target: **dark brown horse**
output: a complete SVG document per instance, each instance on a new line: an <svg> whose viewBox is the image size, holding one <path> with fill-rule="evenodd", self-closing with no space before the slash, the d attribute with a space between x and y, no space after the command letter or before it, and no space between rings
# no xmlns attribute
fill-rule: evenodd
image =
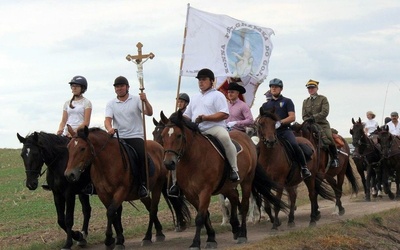
<svg viewBox="0 0 400 250"><path fill-rule="evenodd" d="M240 145L240 151L237 156L238 165L240 178L240 182L233 182L229 180L230 167L226 167L226 161L214 147L212 143L199 131L197 125L187 119L182 117L182 113L179 111L171 115L169 119L162 117L162 121L165 125L162 135L165 150L164 163L169 169L176 169L177 181L184 194L191 204L196 208L197 212L195 221L196 225L196 232L190 249L200 249L201 245L200 235L202 227L205 226L207 233L207 248L216 248L215 232L212 226L208 209L212 195L223 194L229 199L232 207L230 221L234 238L240 243L247 242L247 237L246 216L242 216L240 223L237 216L237 212L239 201L239 195L236 186L241 185L242 198L240 207L242 215L246 215L248 211L250 193L256 190L266 196L274 206L283 207L282 203L270 191L275 185L269 180L262 168L257 163L257 156L255 146L251 140L245 133L238 131L230 131L230 137ZM253 192L254 196L260 193Z"/></svg>
<svg viewBox="0 0 400 250"><path fill-rule="evenodd" d="M302 136L312 142L317 151L317 162L319 166L319 173L325 173L325 177L327 181L331 186L335 192L336 202L336 206L338 210L338 214L342 215L346 212L342 204L341 199L343 192L342 187L346 176L352 187L352 192L358 194L358 185L351 166L349 160L350 150L347 142L339 135L338 135L343 146L338 146L339 153L338 151L339 165L335 168L329 168L329 154L327 150L324 146L321 139L322 137L322 132L319 128L314 122L310 121L304 121L303 124L299 125L297 129L298 129Z"/></svg>
<svg viewBox="0 0 400 250"><path fill-rule="evenodd" d="M259 148L259 154L258 161L263 167L271 179L281 185L277 193L278 198L282 197L283 187L285 187L289 195L290 203L290 212L288 218L288 226L294 226L294 214L296 203L297 194L295 189L303 180L301 176L301 169L297 162L293 160L293 152L288 153L284 146L284 142L278 139L275 127L276 122L280 120L272 110L265 110L261 107L259 116L256 120L258 135L260 139ZM327 199L334 200L334 196L323 183L323 179L318 174L318 167L316 163L316 150L310 141L302 137L296 137L297 142L303 147L308 147L309 156L309 160L307 165L312 175L304 181L307 187L311 206L310 221L310 225L316 225L316 221L320 220L320 213L318 209L318 202L317 198L318 194ZM278 216L279 211L275 209L275 216L272 221L273 225L272 229L277 229L280 224Z"/></svg>
<svg viewBox="0 0 400 250"><path fill-rule="evenodd" d="M350 129L350 133L352 136L352 143L355 148L353 155L353 161L355 162L358 172L361 177L362 183L364 188L365 198L366 202L371 200L371 187L373 187L377 190L381 190L381 182L376 180L381 180L380 175L375 169L380 170L381 160L380 162L381 156L380 151L377 146L372 139L367 136L364 131L364 125L361 121L360 117L357 122L352 118L353 127ZM366 171L366 175L365 177L364 171Z"/></svg>
<svg viewBox="0 0 400 250"><path fill-rule="evenodd" d="M382 176L382 183L384 188L384 192L388 195L390 199L394 199L394 195L391 190L390 186L389 181L392 176L395 176L396 190L396 197L399 198L400 196L400 187L399 189L400 181L400 137L392 135L389 131L388 125L384 125L382 129L378 127L378 142L381 146L381 150L382 162L381 166Z"/></svg>
<svg viewBox="0 0 400 250"><path fill-rule="evenodd" d="M83 246L87 245L86 238L88 234L88 227L91 214L91 208L89 200L89 195L83 194L81 190L90 182L90 177L88 173L83 174L79 182L74 185L68 182L64 175L64 172L67 165L68 157L67 145L69 141L69 138L44 132L35 132L25 137L23 137L17 133L17 137L23 145L21 155L24 163L27 180L25 186L31 190L36 190L38 186L38 178L45 172L47 172L46 179L49 186L52 192L57 214L57 220L58 224L66 233L66 241L61 249L71 249L73 243L73 239L77 241L79 246ZM83 218L82 232L73 230L74 220L75 201L77 193L82 206ZM45 170L41 170L44 164L48 167Z"/></svg>
<svg viewBox="0 0 400 250"><path fill-rule="evenodd" d="M123 201L139 200L138 192L139 184L135 176L137 176L137 170L131 165L127 154L116 138L110 137L107 132L98 128L93 128L89 129L86 127L78 130L76 135L71 129L69 131L73 137L68 145L69 157L67 168L65 174L68 180L73 181L79 180L81 173L85 172L86 168L90 165L90 173L93 183L96 188L99 197L107 210L107 224L105 246L111 246L116 241L113 237L112 224L115 230L117 239L116 248L120 249L124 249L124 239L121 218ZM142 243L144 245L150 244L152 237L152 227L154 222L156 230L156 241L163 241L165 237L162 231L162 227L157 215L159 202L161 194L166 188L165 183L167 174L167 170L163 164L163 157L164 151L161 145L153 141L147 141L147 152L153 163L153 168L149 165L149 175L148 186L152 196L140 199L150 213L148 227ZM187 206L181 208L187 211Z"/></svg>

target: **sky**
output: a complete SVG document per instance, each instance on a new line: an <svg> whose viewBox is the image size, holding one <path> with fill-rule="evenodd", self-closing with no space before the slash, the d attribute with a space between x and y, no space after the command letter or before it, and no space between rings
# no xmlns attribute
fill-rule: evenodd
<svg viewBox="0 0 400 250"><path fill-rule="evenodd" d="M152 139L153 117L159 120L161 110L168 116L175 110L175 98L177 92L184 31L188 2L179 0L115 1L98 0L89 1L0 0L0 103L1 111L0 134L0 148L22 148L15 134L25 136L35 131L56 132L61 119L63 103L73 97L68 82L76 75L85 76L88 82L88 90L84 95L93 103L91 126L103 127L105 104L115 96L113 80L120 75L127 77L130 83L130 94L140 93L136 72L136 65L126 60L128 54L137 54L136 43L143 43L143 53L155 53L155 58L144 63L144 90L154 110L154 116L146 118L146 138ZM365 119L367 110L373 111L379 124L393 111L400 111L400 1L342 0L333 1L323 0L293 1L251 0L242 1L222 0L192 0L190 6L200 10L216 14L224 14L259 26L273 29L275 34L270 37L274 47L270 59L268 76L258 89L252 109L253 116L257 117L259 108L265 100L264 94L268 89L268 82L273 78L280 78L284 83L283 95L292 99L296 108L296 121L301 122L301 103L308 95L305 85L310 78L320 81L319 93L328 97L330 104L330 113L328 117L332 127L345 137L350 137L351 118ZM180 77L180 91L192 95L198 92L197 79L190 77Z"/></svg>

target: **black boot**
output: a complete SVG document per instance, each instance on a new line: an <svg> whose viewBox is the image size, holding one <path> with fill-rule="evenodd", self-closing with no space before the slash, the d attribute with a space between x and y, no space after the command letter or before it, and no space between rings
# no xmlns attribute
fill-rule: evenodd
<svg viewBox="0 0 400 250"><path fill-rule="evenodd" d="M143 183L142 183L139 188L139 189L138 193L140 198L144 198L148 196L148 191L145 184Z"/></svg>
<svg viewBox="0 0 400 250"><path fill-rule="evenodd" d="M180 193L180 190L177 184L173 184L170 189L169 188L168 195L171 197L179 197Z"/></svg>
<svg viewBox="0 0 400 250"><path fill-rule="evenodd" d="M306 165L304 166L302 166L301 169L301 176L303 179L304 180L310 177L311 177L312 174L311 173L308 169Z"/></svg>
<svg viewBox="0 0 400 250"><path fill-rule="evenodd" d="M234 170L231 170L230 176L230 180L234 182L239 181L240 179L238 172Z"/></svg>
<svg viewBox="0 0 400 250"><path fill-rule="evenodd" d="M330 167L334 168L338 167L339 163L337 151L336 145L329 145L329 149L332 159L330 163Z"/></svg>

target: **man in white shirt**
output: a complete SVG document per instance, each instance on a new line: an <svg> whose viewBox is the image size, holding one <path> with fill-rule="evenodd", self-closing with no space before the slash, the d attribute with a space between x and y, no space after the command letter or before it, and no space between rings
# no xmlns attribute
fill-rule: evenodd
<svg viewBox="0 0 400 250"><path fill-rule="evenodd" d="M398 120L398 112L392 112L391 115L391 121L387 123L388 127L389 127L389 131L392 135L399 136L400 136L400 126Z"/></svg>

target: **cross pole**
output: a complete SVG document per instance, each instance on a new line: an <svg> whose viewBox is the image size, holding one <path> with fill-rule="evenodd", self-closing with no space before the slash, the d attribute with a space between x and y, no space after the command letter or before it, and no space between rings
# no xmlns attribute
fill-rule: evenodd
<svg viewBox="0 0 400 250"><path fill-rule="evenodd" d="M139 42L138 42L136 46L138 51L138 55L132 55L128 54L125 58L129 61L131 61L137 65L137 75L139 82L140 85L139 90L140 90L142 94L144 90L143 73L143 65L148 59L152 59L156 56L152 53L146 54L142 54L142 50L143 44ZM149 172L148 168L147 151L147 141L146 134L145 115L144 110L145 108L143 100L142 102L142 118L143 122L144 140L145 167L146 173L146 186L148 191L149 189Z"/></svg>

